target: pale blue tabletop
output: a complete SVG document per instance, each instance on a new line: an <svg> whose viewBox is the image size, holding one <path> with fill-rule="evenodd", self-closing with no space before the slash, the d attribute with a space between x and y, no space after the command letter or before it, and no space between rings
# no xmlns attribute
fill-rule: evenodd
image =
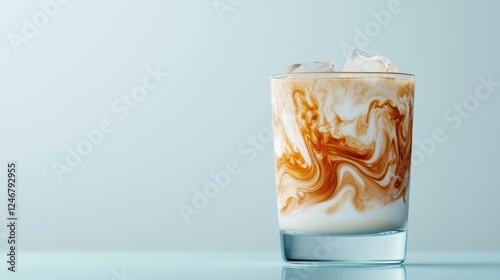
<svg viewBox="0 0 500 280"><path fill-rule="evenodd" d="M289 280L324 279L401 279L409 280L424 279L455 280L474 279L500 280L500 252L409 252L403 266L330 267L326 268L289 266L282 261L279 252L244 252L240 251L228 252L187 252L141 251L137 252L117 251L62 252L18 252L16 267L17 273L8 272L5 261L0 266L0 279L73 279L134 280L159 279L283 279Z"/></svg>

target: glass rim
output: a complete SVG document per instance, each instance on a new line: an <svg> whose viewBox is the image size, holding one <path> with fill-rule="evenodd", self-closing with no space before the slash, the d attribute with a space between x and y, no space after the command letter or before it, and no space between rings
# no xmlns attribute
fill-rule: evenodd
<svg viewBox="0 0 500 280"><path fill-rule="evenodd" d="M316 78L329 77L343 78L347 78L364 77L362 78L371 77L386 77L397 78L414 79L415 75L414 74L399 72L342 72L307 72L287 73L275 74L271 75L271 79L275 80L279 79L294 78L312 78L312 77Z"/></svg>

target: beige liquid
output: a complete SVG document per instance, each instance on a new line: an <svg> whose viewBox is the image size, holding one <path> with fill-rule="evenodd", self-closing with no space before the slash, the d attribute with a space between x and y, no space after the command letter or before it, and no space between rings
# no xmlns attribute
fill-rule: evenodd
<svg viewBox="0 0 500 280"><path fill-rule="evenodd" d="M362 233L398 229L406 226L408 211L407 195L409 186L414 92L414 80L409 78L398 78L378 76L370 77L329 77L305 78L292 76L271 81L276 173L280 229L301 232Z"/></svg>

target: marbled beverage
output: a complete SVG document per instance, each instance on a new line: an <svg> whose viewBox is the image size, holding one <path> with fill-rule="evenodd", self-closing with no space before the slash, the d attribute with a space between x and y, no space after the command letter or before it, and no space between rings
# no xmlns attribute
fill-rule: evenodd
<svg viewBox="0 0 500 280"><path fill-rule="evenodd" d="M350 73L304 73L300 74L286 74L274 76L271 83L275 157L280 231L310 234L366 234L405 229L408 215L408 196L409 190L414 90L414 76L404 74Z"/></svg>

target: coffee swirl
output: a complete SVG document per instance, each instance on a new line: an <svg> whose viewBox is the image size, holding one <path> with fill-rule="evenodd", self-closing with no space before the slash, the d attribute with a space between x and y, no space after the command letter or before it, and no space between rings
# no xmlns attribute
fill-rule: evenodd
<svg viewBox="0 0 500 280"><path fill-rule="evenodd" d="M409 187L414 89L414 80L384 76L364 77L347 76L307 78L291 77L271 80L277 191L280 215L287 215L304 210L311 206L326 203L325 214L332 215L346 203L352 204L358 213L372 208L390 204L400 199L404 200Z"/></svg>

